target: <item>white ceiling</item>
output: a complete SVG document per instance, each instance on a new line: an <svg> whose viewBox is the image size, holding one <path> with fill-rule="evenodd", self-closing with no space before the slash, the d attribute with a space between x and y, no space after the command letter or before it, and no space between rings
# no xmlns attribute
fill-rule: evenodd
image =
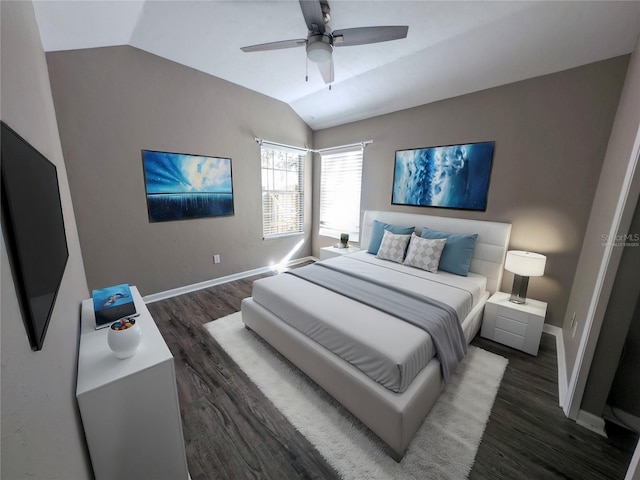
<svg viewBox="0 0 640 480"><path fill-rule="evenodd" d="M377 44L337 48L334 52L335 80L331 90L324 84L315 64L308 62L309 80L305 82L306 55L304 48L248 53L241 52L240 46L306 37L307 29L297 0L247 1L189 1L185 0L109 1L34 1L36 15L45 51L65 50L120 45L130 45L202 71L288 103L312 129L321 129L566 69L631 52L640 32L640 1L542 1L467 1L331 0L331 29L383 25L409 25L407 39Z"/></svg>

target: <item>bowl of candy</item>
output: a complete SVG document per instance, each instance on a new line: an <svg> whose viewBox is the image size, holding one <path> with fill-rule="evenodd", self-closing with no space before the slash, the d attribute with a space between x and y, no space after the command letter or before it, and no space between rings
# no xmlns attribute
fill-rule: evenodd
<svg viewBox="0 0 640 480"><path fill-rule="evenodd" d="M108 333L108 344L111 349L119 359L124 359L134 355L140 343L142 333L139 326L134 318L125 317L111 324Z"/></svg>

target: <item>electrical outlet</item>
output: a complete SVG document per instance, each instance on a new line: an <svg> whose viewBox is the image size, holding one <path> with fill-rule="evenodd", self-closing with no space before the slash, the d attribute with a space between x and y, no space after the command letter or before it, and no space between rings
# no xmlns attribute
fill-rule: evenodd
<svg viewBox="0 0 640 480"><path fill-rule="evenodd" d="M217 254L213 256L214 265L215 264L219 264L221 262L220 255Z"/></svg>
<svg viewBox="0 0 640 480"><path fill-rule="evenodd" d="M576 312L573 312L571 321L570 325L573 329L576 323Z"/></svg>

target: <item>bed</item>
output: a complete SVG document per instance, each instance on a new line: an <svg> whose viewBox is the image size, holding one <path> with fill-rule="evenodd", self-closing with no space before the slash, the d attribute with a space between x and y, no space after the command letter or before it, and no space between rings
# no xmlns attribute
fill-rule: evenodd
<svg viewBox="0 0 640 480"><path fill-rule="evenodd" d="M387 444L394 459L399 460L445 385L445 361L441 363L434 347L435 339L421 329L373 306L361 303L330 286L324 287L306 278L301 278L294 271L254 282L252 297L243 300L241 309L244 324L271 345L338 401ZM479 330L485 303L491 294L499 289L511 228L511 224L383 211L365 211L361 230L361 251L323 261L314 270L328 271L333 270L380 284L387 284L396 291L420 294L425 291L449 310L454 309L466 347ZM478 233L467 277L440 271L434 273L377 258L366 250L377 222L410 227L419 235L424 227L454 234ZM398 297L396 302L405 303L404 298Z"/></svg>

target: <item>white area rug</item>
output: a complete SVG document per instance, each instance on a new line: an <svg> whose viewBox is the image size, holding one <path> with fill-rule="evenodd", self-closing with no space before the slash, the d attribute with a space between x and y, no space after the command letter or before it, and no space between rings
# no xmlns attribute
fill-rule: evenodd
<svg viewBox="0 0 640 480"><path fill-rule="evenodd" d="M383 450L383 443L346 410L251 331L245 329L239 312L204 325L210 333L248 376L286 417L317 449L326 460L346 479L445 479L458 480L468 477L508 361L502 357L471 346L465 359L458 367L451 382L447 386L410 444L402 461L398 464Z"/></svg>

